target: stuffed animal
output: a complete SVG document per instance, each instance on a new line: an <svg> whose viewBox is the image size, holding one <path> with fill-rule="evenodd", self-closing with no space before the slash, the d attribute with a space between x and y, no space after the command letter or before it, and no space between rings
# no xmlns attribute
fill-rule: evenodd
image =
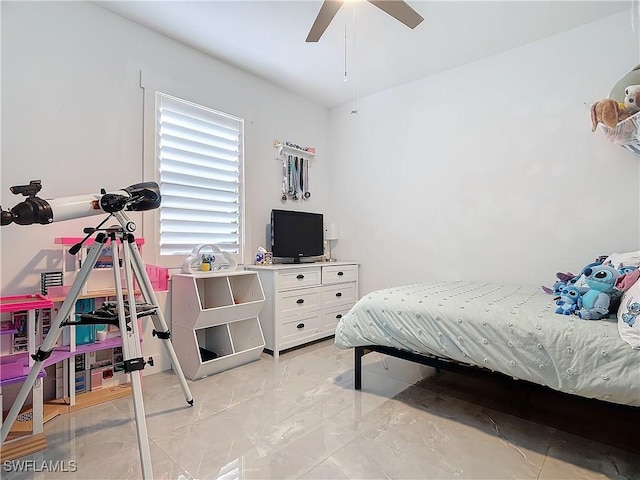
<svg viewBox="0 0 640 480"><path fill-rule="evenodd" d="M640 112L640 85L629 85L625 90L625 94L624 105L627 112L632 115L636 113Z"/></svg>
<svg viewBox="0 0 640 480"><path fill-rule="evenodd" d="M626 305L626 312L622 313L622 317L623 321L631 327L633 327L635 323L637 318L640 314L640 303L633 301L633 298L629 298Z"/></svg>
<svg viewBox="0 0 640 480"><path fill-rule="evenodd" d="M628 86L632 85L636 85L640 84L640 65L637 65L628 73L623 76L614 86L607 97L613 99L619 102L623 102L625 97L625 90Z"/></svg>
<svg viewBox="0 0 640 480"><path fill-rule="evenodd" d="M562 290L559 297L556 298L556 303L558 307L555 312L556 314L571 315L573 314L582 307L581 294L577 287L571 285L567 285Z"/></svg>
<svg viewBox="0 0 640 480"><path fill-rule="evenodd" d="M586 265L578 275L568 272L557 272L556 275L557 280L551 288L546 286L541 287L545 293L559 296L564 286L579 284L578 286L584 287L584 273L586 269L603 263L607 256L603 255L598 257L595 261ZM586 287L582 290L586 291Z"/></svg>
<svg viewBox="0 0 640 480"><path fill-rule="evenodd" d="M591 108L592 132L595 132L599 123L602 123L610 128L615 128L618 123L626 119L630 116L623 104L620 103L613 99L608 98L595 102Z"/></svg>
<svg viewBox="0 0 640 480"><path fill-rule="evenodd" d="M548 294L552 294L558 296L561 292L564 286L573 278L574 278L574 274L570 272L565 273L563 272L557 272L556 275L557 280L551 288L544 286L541 287L544 292Z"/></svg>
<svg viewBox="0 0 640 480"><path fill-rule="evenodd" d="M633 265L624 265L620 264L617 268L617 269L621 275L634 272L639 268Z"/></svg>
<svg viewBox="0 0 640 480"><path fill-rule="evenodd" d="M621 275L616 268L606 265L597 265L595 266L586 268L584 272L584 279L588 289L583 293L581 298L582 306L576 313L580 318L595 320L602 318L608 314L611 301L611 295L614 291L614 288L617 278Z"/></svg>

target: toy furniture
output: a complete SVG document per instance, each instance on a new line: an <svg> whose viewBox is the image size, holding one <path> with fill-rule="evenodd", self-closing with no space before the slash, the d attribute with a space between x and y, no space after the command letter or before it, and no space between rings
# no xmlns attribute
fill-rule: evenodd
<svg viewBox="0 0 640 480"><path fill-rule="evenodd" d="M2 459L7 461L47 447L43 433L43 424L58 415L95 405L131 394L130 375L124 372L121 334L114 325L78 325L65 327L50 357L43 362L38 381L34 385L31 404L24 407L2 447ZM49 330L53 318L68 294L70 286L48 287L47 295L27 295L1 298L0 303L2 318L0 325L0 400L4 409L11 405L17 388L21 386L34 363L30 355L36 352ZM102 256L82 289L71 317L98 309L104 302L113 300L116 291L113 286L113 271L106 256ZM167 269L146 265L146 272L155 291L167 291L168 275ZM63 275L67 283L73 281L80 262L72 256L64 262ZM67 257L68 249L82 239L73 237L55 238L55 244L63 246L63 256ZM86 249L78 254L82 260L86 259ZM139 246L144 245L144 239L138 238L135 243ZM24 437L32 430L33 434L28 443ZM102 332L99 339L96 330Z"/></svg>
<svg viewBox="0 0 640 480"><path fill-rule="evenodd" d="M20 381L29 371L34 362L30 355L34 354L36 350L36 318L39 313L43 319L43 326L50 320L50 313L53 302L41 295L21 295L17 296L0 297L0 313L2 317L0 324L0 339L3 349L3 354L0 358L0 406L3 398L3 387ZM42 450L47 446L43 431L43 371L32 387L32 407L22 411L23 418L7 438L7 443L2 446L4 461L14 454L20 456ZM5 349L9 351L4 355ZM31 436L25 438L30 432Z"/></svg>

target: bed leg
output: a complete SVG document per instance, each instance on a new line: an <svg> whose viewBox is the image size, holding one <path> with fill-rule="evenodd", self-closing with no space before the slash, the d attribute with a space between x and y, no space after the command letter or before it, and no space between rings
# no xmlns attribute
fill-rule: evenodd
<svg viewBox="0 0 640 480"><path fill-rule="evenodd" d="M354 347L355 361L355 368L354 375L355 373L354 384L355 390L361 390L361 379L362 357L364 354L364 347Z"/></svg>

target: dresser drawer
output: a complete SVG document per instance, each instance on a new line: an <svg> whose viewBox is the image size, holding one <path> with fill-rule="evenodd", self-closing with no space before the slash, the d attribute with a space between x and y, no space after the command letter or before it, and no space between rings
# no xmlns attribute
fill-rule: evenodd
<svg viewBox="0 0 640 480"><path fill-rule="evenodd" d="M321 287L312 287L298 290L280 292L278 295L278 304L276 318L299 314L304 314L321 309Z"/></svg>
<svg viewBox="0 0 640 480"><path fill-rule="evenodd" d="M322 304L323 308L329 308L335 306L355 303L356 299L356 284L352 282L348 283L325 286L322 289Z"/></svg>
<svg viewBox="0 0 640 480"><path fill-rule="evenodd" d="M321 284L321 267L313 267L311 268L306 268L292 269L279 273L278 278L278 288L281 290L304 287L315 286Z"/></svg>
<svg viewBox="0 0 640 480"><path fill-rule="evenodd" d="M307 315L303 315L290 322L282 324L280 331L281 347L282 349L297 345L304 342L305 339L316 336L319 334L321 326L321 317L320 312L312 312Z"/></svg>
<svg viewBox="0 0 640 480"><path fill-rule="evenodd" d="M339 266L322 266L322 283L326 285L327 284L349 282L355 282L358 276L357 265L345 265Z"/></svg>
<svg viewBox="0 0 640 480"><path fill-rule="evenodd" d="M335 307L328 309L323 309L322 313L322 317L321 328L323 333L327 333L334 334L336 326L340 320L345 314L349 312L353 304L349 304L341 306Z"/></svg>

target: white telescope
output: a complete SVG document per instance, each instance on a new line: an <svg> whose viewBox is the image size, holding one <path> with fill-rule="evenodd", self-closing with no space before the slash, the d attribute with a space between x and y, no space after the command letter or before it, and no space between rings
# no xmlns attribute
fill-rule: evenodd
<svg viewBox="0 0 640 480"><path fill-rule="evenodd" d="M22 194L27 198L9 210L0 209L1 221L2 226L14 223L21 225L30 225L35 223L46 224L80 218L105 213L114 213L122 210L133 211L142 211L154 209L160 207L161 197L158 184L154 182L146 182L135 184L114 192L106 192L103 188L99 194L80 195L55 199L42 199L36 196L42 187L40 180L32 180L29 185L15 186L9 188L13 194Z"/></svg>

